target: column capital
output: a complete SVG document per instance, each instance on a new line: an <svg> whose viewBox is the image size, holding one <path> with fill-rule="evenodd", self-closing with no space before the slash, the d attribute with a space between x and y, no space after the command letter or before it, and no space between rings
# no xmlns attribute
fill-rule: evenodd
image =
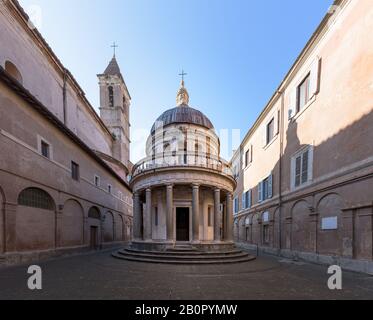
<svg viewBox="0 0 373 320"><path fill-rule="evenodd" d="M215 188L214 191L216 193L220 193L221 191L221 189L217 188Z"/></svg>
<svg viewBox="0 0 373 320"><path fill-rule="evenodd" d="M149 187L150 188L146 188L145 192L146 190L146 193L151 193L152 191L153 190Z"/></svg>
<svg viewBox="0 0 373 320"><path fill-rule="evenodd" d="M200 188L200 184L194 183L192 185L193 190L194 189L199 189Z"/></svg>
<svg viewBox="0 0 373 320"><path fill-rule="evenodd" d="M174 184L168 184L167 183L166 188L171 189L174 187Z"/></svg>

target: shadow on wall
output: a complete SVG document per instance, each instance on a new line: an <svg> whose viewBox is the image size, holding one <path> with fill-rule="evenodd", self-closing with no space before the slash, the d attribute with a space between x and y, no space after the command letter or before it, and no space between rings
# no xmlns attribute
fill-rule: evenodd
<svg viewBox="0 0 373 320"><path fill-rule="evenodd" d="M343 129L318 145L313 145L302 144L298 135L298 122L291 122L284 138L286 145L281 162L281 181L280 177L280 162L277 162L273 170L273 189L274 197L278 197L281 182L282 201L281 212L278 202L264 202L253 212L240 218L235 224L235 236L237 240L259 245L290 250L340 256L345 255L360 259L365 258L372 259L372 217L352 211L350 220L343 219L342 214L344 208L361 203L372 203L371 207L367 209L371 214L373 205L373 194L368 191L373 189L373 179L368 177L358 183L329 187L324 190L318 191L302 189L317 179L332 173L348 173L348 170L356 171L353 165L366 162L369 157L372 162L373 156L373 110ZM258 204L258 186L252 192L253 198L251 203ZM262 216L264 212L269 212L269 220L265 221ZM322 222L327 223L327 230L323 230ZM292 191L298 191L294 196L288 195ZM295 188L295 184L299 185L299 189ZM352 223L345 222L354 219ZM321 127L314 130L322 130Z"/></svg>

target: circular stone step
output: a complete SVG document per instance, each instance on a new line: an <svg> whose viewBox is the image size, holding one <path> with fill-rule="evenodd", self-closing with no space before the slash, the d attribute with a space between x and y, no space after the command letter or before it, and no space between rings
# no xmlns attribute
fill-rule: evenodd
<svg viewBox="0 0 373 320"><path fill-rule="evenodd" d="M142 251L129 248L114 252L112 256L118 259L148 263L188 265L193 264L197 265L216 264L228 264L248 262L256 259L255 257L243 252L239 250L227 251L202 252L196 251L185 252L169 251Z"/></svg>
<svg viewBox="0 0 373 320"><path fill-rule="evenodd" d="M243 252L240 250L220 251L202 252L204 251L190 251L186 252L182 251L174 251L170 250L164 251L158 251L140 250L129 248L127 249L121 250L118 252L123 252L123 251L131 253L148 254L165 255L163 256L176 255L181 255L179 256L187 255L200 256L213 255L218 254L227 256L237 254Z"/></svg>

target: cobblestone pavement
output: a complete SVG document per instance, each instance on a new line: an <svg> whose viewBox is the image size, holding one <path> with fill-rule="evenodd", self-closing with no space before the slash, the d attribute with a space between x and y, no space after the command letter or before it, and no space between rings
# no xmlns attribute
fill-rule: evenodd
<svg viewBox="0 0 373 320"><path fill-rule="evenodd" d="M279 299L373 299L373 276L348 272L343 272L343 291L330 291L327 287L328 274L327 267L303 263L299 263L272 257L260 257L255 261L247 263L232 265L198 266L177 266L139 263L117 260L111 257L110 253L101 253L72 257L40 263L43 271L43 288L40 292L30 291L27 287L27 266L19 266L0 269L0 299L97 299L160 300L203 300L210 299L214 300Z"/></svg>

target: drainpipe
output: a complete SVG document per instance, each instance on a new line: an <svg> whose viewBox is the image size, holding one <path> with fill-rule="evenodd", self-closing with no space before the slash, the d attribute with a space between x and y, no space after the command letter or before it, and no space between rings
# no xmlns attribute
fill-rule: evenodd
<svg viewBox="0 0 373 320"><path fill-rule="evenodd" d="M284 96L284 92L282 91L277 91L279 92L277 93L281 95L281 103L280 120L280 124L279 128L280 132L280 147L279 168L279 221L279 248L281 254L282 246L282 162L283 156L284 134L284 119L285 119L284 115L285 105Z"/></svg>
<svg viewBox="0 0 373 320"><path fill-rule="evenodd" d="M65 126L67 123L67 71L68 70L64 69L63 80L63 119Z"/></svg>

